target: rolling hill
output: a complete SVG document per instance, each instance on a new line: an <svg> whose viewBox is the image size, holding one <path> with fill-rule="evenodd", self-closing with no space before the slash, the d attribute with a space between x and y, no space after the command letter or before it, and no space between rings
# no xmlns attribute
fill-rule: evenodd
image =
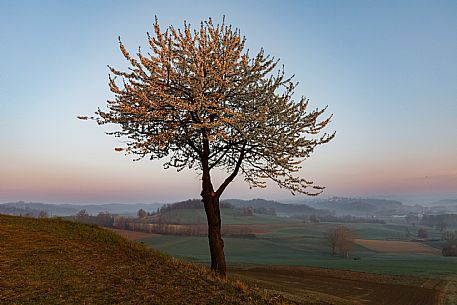
<svg viewBox="0 0 457 305"><path fill-rule="evenodd" d="M404 206L400 201L382 199L362 198L350 198L335 197L327 199L306 200L305 203L314 208L318 208L330 210L337 215L371 216L378 215L378 216L385 215L392 215L398 213L402 213L410 211L414 207Z"/></svg>
<svg viewBox="0 0 457 305"><path fill-rule="evenodd" d="M270 211L278 216L301 217L305 215L328 215L330 214L340 216L348 215L359 216L389 216L397 214L417 213L422 212L426 209L420 205L413 206L403 205L400 201L382 199L360 198L348 198L335 197L327 199L310 199L303 201L284 203L271 200L259 199L246 200L236 199L225 199L221 200L221 208L251 208L258 211L263 210L265 212ZM158 209L170 210L183 209L203 209L203 205L200 199L193 199L174 203L166 204L153 203L149 204L140 203L132 204L87 204L83 205L63 204L54 204L31 202L22 202L24 201L0 204L0 213L6 214L23 215L31 215L38 216L40 211L44 211L51 216L67 216L74 215L79 211L84 209L91 215L95 215L101 212L130 216L135 216L140 208L148 212L154 212ZM457 207L452 199L433 206L433 209L439 211L448 209L453 212Z"/></svg>
<svg viewBox="0 0 457 305"><path fill-rule="evenodd" d="M306 204L289 204L281 203L276 201L261 199L244 200L236 199L224 199L223 201L231 204L236 207L247 207L260 208L273 209L278 215L289 216L300 216L313 214L316 215L329 214L329 211L320 209L320 207L312 207Z"/></svg>
<svg viewBox="0 0 457 305"><path fill-rule="evenodd" d="M136 243L131 242L107 230L98 227L70 222L57 219L39 219L0 215L0 304L7 304L292 304L281 297L269 295L262 291L250 288L243 283L235 280L223 280L213 277L205 268L182 262Z"/></svg>

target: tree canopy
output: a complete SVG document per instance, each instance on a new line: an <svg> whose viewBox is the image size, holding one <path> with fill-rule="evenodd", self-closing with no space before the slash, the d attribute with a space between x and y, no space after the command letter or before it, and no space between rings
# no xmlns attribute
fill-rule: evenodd
<svg viewBox="0 0 457 305"><path fill-rule="evenodd" d="M210 170L221 167L232 173L239 170L251 187L265 187L265 179L271 179L281 187L311 195L319 193L322 188L309 181L294 175L300 168L300 162L311 154L317 145L327 143L334 135L324 134L315 138L329 122L331 117L319 119L326 109L308 111L308 99L302 97L298 102L293 99L294 90L297 84L285 76L283 68L275 71L279 62L261 50L253 58L245 48L245 38L240 36L240 30L224 23L215 25L211 19L201 23L199 30L192 30L189 24L184 22L184 29L176 29L171 26L162 32L156 17L153 35L147 34L150 51L147 55L139 49L136 58L130 55L119 38L121 52L131 65L127 73L110 67L111 72L122 79L121 83L116 82L116 77L110 77L110 88L116 98L108 102L109 111L98 110L97 122L101 124L112 123L119 124L122 129L111 133L116 136L128 138L126 151L140 158L148 156L152 159L168 158L164 167L174 167L181 170L187 167L201 169L204 143L207 139L209 146L208 165ZM221 194L226 186L225 182L217 191Z"/></svg>

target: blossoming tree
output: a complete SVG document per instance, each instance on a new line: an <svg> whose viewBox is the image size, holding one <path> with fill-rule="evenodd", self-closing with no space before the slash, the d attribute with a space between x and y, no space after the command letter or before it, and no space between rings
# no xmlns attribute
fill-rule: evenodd
<svg viewBox="0 0 457 305"><path fill-rule="evenodd" d="M164 168L174 167L179 171L185 168L195 169L201 174L202 188L201 194L207 218L212 271L225 277L226 266L221 233L221 222L219 200L224 191L239 173L251 187L265 187L267 178L290 191L312 195L318 195L324 188L297 176L301 162L309 156L318 145L329 142L335 135L320 132L329 123L331 116L320 119L326 108L307 111L308 100L302 97L298 102L293 99L293 93L297 84L285 76L283 69L276 69L278 61L261 50L252 58L245 49L245 38L240 35L240 30L223 23L215 25L211 19L204 22L195 30L185 21L182 29L177 29L171 26L162 31L156 17L153 35L148 34L149 51L147 55L140 51L132 57L119 39L120 49L131 67L125 72L110 67L111 73L109 84L115 98L107 102L108 111L98 110L95 119L99 125L110 123L118 125L119 129L108 134L127 139L125 151L140 158L160 159L165 158ZM228 171L225 179L217 188L212 182L212 171L219 167ZM120 84L116 81L116 77L123 79Z"/></svg>

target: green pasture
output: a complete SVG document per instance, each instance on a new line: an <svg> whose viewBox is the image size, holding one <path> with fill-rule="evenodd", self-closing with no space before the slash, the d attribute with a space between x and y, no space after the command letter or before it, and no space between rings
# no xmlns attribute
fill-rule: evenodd
<svg viewBox="0 0 457 305"><path fill-rule="evenodd" d="M291 222L287 226L263 225L262 228L271 229L270 233L259 235L255 239L239 238L225 238L225 251L229 265L276 265L309 266L350 270L385 274L408 275L424 277L442 277L457 274L457 258L445 257L423 254L389 254L376 252L358 245L354 246L350 258L346 259L330 255L330 249L325 243L324 234L328 229L337 224L303 224ZM207 237L189 237L166 235L141 240L140 242L171 255L187 260L200 263L208 263L210 258ZM405 225L375 224L344 224L357 233L357 238L368 239L404 239ZM410 227L410 232L414 231Z"/></svg>
<svg viewBox="0 0 457 305"><path fill-rule="evenodd" d="M397 224L382 224L350 223L339 224L337 223L322 223L316 224L297 222L292 219L288 219L284 226L280 227L273 225L269 226L266 224L260 228L270 231L269 233L260 235L263 238L281 238L301 236L304 237L313 237L322 239L326 231L339 225L343 225L347 227L354 233L356 238L363 239L394 240L407 240L406 235L406 228L408 228L410 235L408 240L415 237L419 228L422 227L414 227ZM423 227L429 232L430 237L435 238L439 238L439 232L433 229L427 227Z"/></svg>

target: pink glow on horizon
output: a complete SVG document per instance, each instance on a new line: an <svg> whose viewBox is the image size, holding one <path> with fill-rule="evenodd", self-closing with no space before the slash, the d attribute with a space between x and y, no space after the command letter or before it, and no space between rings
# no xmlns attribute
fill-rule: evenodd
<svg viewBox="0 0 457 305"><path fill-rule="evenodd" d="M192 198L199 198L200 186L199 176L191 172L177 173L171 170L156 169L148 175L137 172L134 167L130 170L109 169L101 170L94 170L62 166L53 168L44 165L32 167L10 168L0 176L0 203L9 200L43 201L52 202L73 203L134 202L168 202ZM322 196L327 197L332 195L343 196L368 196L372 195L413 193L418 194L432 193L455 194L457 189L457 170L438 170L435 163L435 171L412 166L406 162L402 165L390 166L384 164L366 165L359 164L358 169L350 166L339 168L337 172L321 171L317 167L308 177L318 176L313 180L327 187ZM223 197L255 198L259 197L277 199L289 197L289 193L284 190L280 190L270 182L268 189L255 189L251 190L239 176L227 190ZM214 184L218 184L220 177L216 176Z"/></svg>

